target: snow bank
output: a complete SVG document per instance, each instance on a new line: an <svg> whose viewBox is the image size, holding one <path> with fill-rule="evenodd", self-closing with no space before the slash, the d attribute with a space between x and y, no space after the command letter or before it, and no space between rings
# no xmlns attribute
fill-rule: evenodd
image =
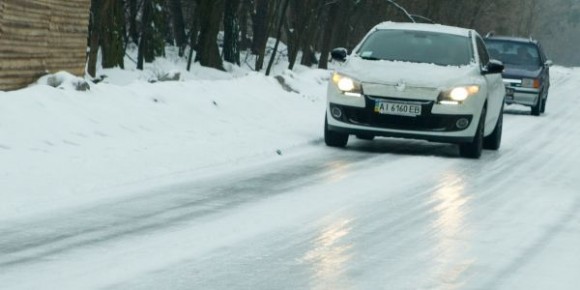
<svg viewBox="0 0 580 290"><path fill-rule="evenodd" d="M77 77L67 72L59 72L55 74L46 75L40 78L37 82L37 84L42 85L50 86L56 88L66 90L70 90L85 91L90 90L90 85L83 78Z"/></svg>
<svg viewBox="0 0 580 290"><path fill-rule="evenodd" d="M90 91L82 92L70 89L80 79L64 74L54 76L60 83L56 89L48 85L48 78L29 88L18 91L0 94L0 220L76 206L116 197L120 194L127 194L127 188L144 183L152 185L170 182L180 176L193 176L213 166L237 163L247 159L275 158L287 148L304 145L322 138L322 123L324 112L325 83L330 75L327 71L306 69L284 73L283 77L298 93L285 91L276 79L247 71L234 73L227 73L196 66L192 73L183 73L180 81L151 83L143 76L156 73L151 69L144 72L114 70L100 71L109 76L103 82L91 85ZM211 80L192 79L196 75L203 75ZM159 71L169 71L173 69L170 64Z"/></svg>

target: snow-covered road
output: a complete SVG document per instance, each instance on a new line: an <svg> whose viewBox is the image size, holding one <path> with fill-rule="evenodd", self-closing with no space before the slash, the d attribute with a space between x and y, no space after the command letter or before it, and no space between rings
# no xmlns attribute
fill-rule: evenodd
<svg viewBox="0 0 580 290"><path fill-rule="evenodd" d="M292 149L278 159L255 162L234 168L214 168L192 180L136 195L47 216L34 216L0 224L0 289L443 289L578 289L580 285L580 101L579 72L564 70L556 75L546 115L539 118L527 115L530 110L509 106L506 115L503 146L499 152L485 152L481 160L458 159L456 146L451 145L393 139L379 139L375 141L353 141L346 150L326 148L321 142Z"/></svg>

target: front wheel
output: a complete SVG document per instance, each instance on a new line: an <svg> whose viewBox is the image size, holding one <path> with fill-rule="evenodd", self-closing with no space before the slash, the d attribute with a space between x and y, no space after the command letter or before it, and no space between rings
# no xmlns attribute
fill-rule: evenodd
<svg viewBox="0 0 580 290"><path fill-rule="evenodd" d="M543 100L541 108L540 112L542 113L545 113L547 101L548 101L548 97L547 95L544 99L544 102Z"/></svg>
<svg viewBox="0 0 580 290"><path fill-rule="evenodd" d="M543 100L541 95L541 93L539 97L538 95L538 100L536 104L532 107L531 112L532 115L535 116L540 116L541 114L544 101Z"/></svg>
<svg viewBox="0 0 580 290"><path fill-rule="evenodd" d="M503 105L495 127L494 130L490 136L484 138L484 142L483 147L485 149L497 151L500 147L501 145L503 126Z"/></svg>
<svg viewBox="0 0 580 290"><path fill-rule="evenodd" d="M328 129L328 123L327 118L325 118L324 133L324 137L326 145L332 147L336 147L343 148L347 145L349 136L350 135L338 132L335 132Z"/></svg>
<svg viewBox="0 0 580 290"><path fill-rule="evenodd" d="M484 140L484 133L486 113L486 108L484 107L481 114L476 133L472 142L460 144L459 146L460 156L462 157L474 159L479 159L482 153Z"/></svg>

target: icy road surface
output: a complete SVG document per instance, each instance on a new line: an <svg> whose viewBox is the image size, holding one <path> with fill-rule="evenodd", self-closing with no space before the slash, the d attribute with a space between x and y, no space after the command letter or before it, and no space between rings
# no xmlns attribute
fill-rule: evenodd
<svg viewBox="0 0 580 290"><path fill-rule="evenodd" d="M580 289L580 87L571 75L562 74L554 82L546 115L539 118L527 115L529 109L507 108L503 148L498 152L485 152L481 160L458 159L456 146L391 139L351 142L346 150L329 149L320 143L286 152L281 158L229 170L215 170L189 182L153 190L134 197L49 216L16 220L0 224L0 289L427 289Z"/></svg>

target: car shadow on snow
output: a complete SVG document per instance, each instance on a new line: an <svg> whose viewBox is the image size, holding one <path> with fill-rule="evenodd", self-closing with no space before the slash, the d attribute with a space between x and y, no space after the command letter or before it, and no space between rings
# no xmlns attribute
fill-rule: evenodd
<svg viewBox="0 0 580 290"><path fill-rule="evenodd" d="M430 156L448 158L460 158L459 153L458 146L453 144L437 143L424 141L388 138L377 138L372 141L359 140L352 136L346 149L347 150L369 153L390 154L400 155L419 156Z"/></svg>

